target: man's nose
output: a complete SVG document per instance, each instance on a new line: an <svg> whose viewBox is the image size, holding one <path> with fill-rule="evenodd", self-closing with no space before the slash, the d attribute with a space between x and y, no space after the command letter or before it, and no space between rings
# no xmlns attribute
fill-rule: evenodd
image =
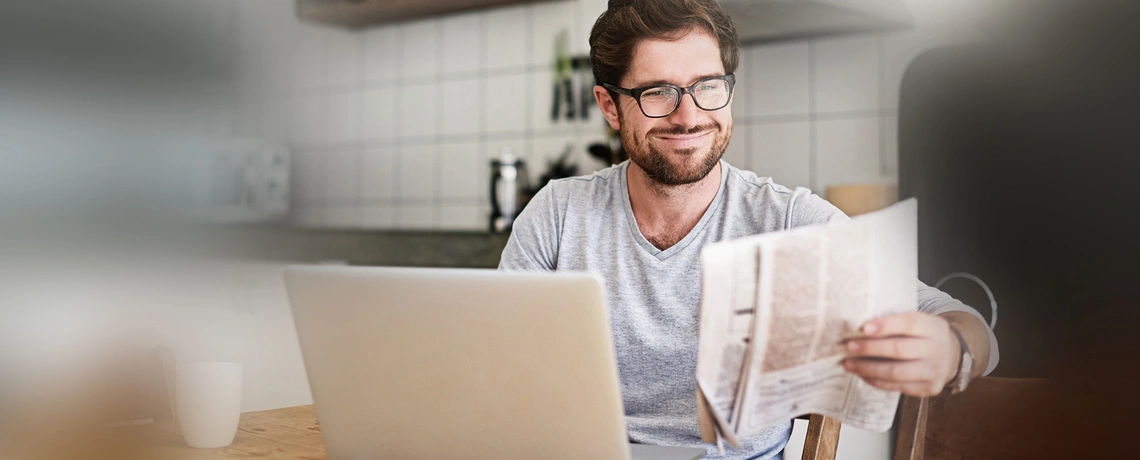
<svg viewBox="0 0 1140 460"><path fill-rule="evenodd" d="M682 94L680 102L678 106L668 117L669 121L676 125L689 126L696 126L700 124L703 110L696 105L695 100L691 94Z"/></svg>

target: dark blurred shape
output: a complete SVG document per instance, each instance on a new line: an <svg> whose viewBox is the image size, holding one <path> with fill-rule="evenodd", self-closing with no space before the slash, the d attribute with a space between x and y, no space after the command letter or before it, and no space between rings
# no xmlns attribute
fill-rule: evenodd
<svg viewBox="0 0 1140 460"><path fill-rule="evenodd" d="M621 142L620 133L607 124L605 128L607 139L603 142L594 143L587 146L587 150L590 156L598 159L608 166L619 164L627 160L628 156L624 150Z"/></svg>
<svg viewBox="0 0 1140 460"><path fill-rule="evenodd" d="M128 234L148 232L144 227L160 216L154 211L171 209L158 199L178 185L156 179L165 146L186 138L197 139L217 135L236 99L233 81L237 31L237 2L149 0L112 0L92 2L79 0L4 0L0 6L0 132L0 248L32 252L72 253L77 248L105 248L112 242L133 244Z"/></svg>
<svg viewBox="0 0 1140 460"><path fill-rule="evenodd" d="M536 191L546 185L549 181L578 175L578 164L570 162L570 157L573 152L573 144L568 144L558 158L552 161L549 161L546 171L541 174L538 183L534 189Z"/></svg>
<svg viewBox="0 0 1140 460"><path fill-rule="evenodd" d="M995 292L1002 319L996 330L1002 359L993 375L1009 377L1047 377L1062 388L1049 413L1063 422L1049 442L1057 444L1057 455L1072 458L1105 458L1135 449L1125 443L1101 441L1127 439L1140 398L1133 389L1140 374L1140 343L1136 340L1140 314L1136 290L1140 275L1140 244L1137 240L1140 156L1140 42L1140 1L1085 1L1033 2L992 25L993 39L986 43L933 50L917 58L908 69L902 84L899 114L900 198L917 197L920 203L919 233L920 277L930 283L949 272L964 271L980 276ZM986 313L984 293L975 286L947 283L946 290Z"/></svg>

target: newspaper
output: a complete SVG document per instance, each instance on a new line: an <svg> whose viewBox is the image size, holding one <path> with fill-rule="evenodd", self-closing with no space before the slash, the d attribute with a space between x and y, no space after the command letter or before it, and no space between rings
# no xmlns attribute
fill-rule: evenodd
<svg viewBox="0 0 1140 460"><path fill-rule="evenodd" d="M873 388L842 368L843 340L859 335L859 327L868 319L917 309L916 201L911 198L883 210L844 221L710 244L702 252L702 291L697 379L701 432L705 442L726 441L739 448L738 440L771 425L802 414L818 413L857 427L875 431L887 431L892 423L900 394Z"/></svg>

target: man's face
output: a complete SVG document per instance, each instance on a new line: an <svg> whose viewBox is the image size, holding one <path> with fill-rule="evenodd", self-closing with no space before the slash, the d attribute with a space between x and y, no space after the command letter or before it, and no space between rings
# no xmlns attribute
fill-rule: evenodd
<svg viewBox="0 0 1140 460"><path fill-rule="evenodd" d="M620 130L623 145L632 162L644 170L651 179L664 185L680 185L696 182L706 177L720 159L729 142L732 130L731 104L718 110L705 111L696 106L690 94L682 96L679 106L665 118L649 118L643 114L634 98L622 95L608 104L601 100L603 96L599 95L600 106L614 129ZM629 89L664 82L686 87L705 77L724 75L725 71L720 58L720 51L715 38L700 30L689 33L677 41L645 40L635 46L630 67L619 86Z"/></svg>

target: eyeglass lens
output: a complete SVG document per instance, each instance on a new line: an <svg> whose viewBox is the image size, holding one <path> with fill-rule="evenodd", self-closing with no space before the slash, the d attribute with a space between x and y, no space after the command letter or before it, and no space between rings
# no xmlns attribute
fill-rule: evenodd
<svg viewBox="0 0 1140 460"><path fill-rule="evenodd" d="M677 88L664 86L645 89L641 94L640 105L646 116L654 117L667 115L677 108L681 93ZM692 95L697 106L704 110L717 110L727 105L730 94L728 81L721 79L711 79L698 82L691 90Z"/></svg>

